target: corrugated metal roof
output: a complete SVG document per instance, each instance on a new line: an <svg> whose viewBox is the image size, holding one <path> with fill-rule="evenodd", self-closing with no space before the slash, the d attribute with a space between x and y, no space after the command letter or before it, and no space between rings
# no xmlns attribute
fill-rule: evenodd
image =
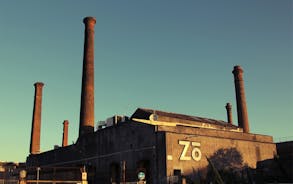
<svg viewBox="0 0 293 184"><path fill-rule="evenodd" d="M158 110L142 108L138 108L135 112L131 117L132 118L148 119L151 114L155 114L159 116L163 116L173 118L185 120L193 121L211 124L228 127L235 128L237 128L237 126L229 124L230 123L221 120L217 120L208 118L206 118L195 116L180 114L175 113L171 112L166 112Z"/></svg>

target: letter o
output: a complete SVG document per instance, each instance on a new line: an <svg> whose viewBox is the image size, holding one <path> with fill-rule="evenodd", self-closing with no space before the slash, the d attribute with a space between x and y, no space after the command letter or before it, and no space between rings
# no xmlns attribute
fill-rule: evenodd
<svg viewBox="0 0 293 184"><path fill-rule="evenodd" d="M200 160L202 155L200 149L195 147L194 149L193 147L192 153L192 157L195 161L199 161Z"/></svg>

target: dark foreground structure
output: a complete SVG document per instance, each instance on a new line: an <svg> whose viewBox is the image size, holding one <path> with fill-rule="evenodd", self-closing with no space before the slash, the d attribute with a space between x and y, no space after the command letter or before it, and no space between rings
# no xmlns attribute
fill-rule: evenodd
<svg viewBox="0 0 293 184"><path fill-rule="evenodd" d="M226 104L228 122L150 109L138 108L130 117L122 116L114 116L103 123L95 131L94 124L94 27L96 20L92 17L86 17L84 21L85 25L85 34L80 116L79 136L75 144L67 145L68 121L64 122L63 146L47 152L40 152L41 105L41 98L42 83L36 83L35 100L32 127L30 154L27 158L27 167L54 168L54 167L71 168L82 167L86 169L89 183L108 183L143 182L155 184L180 183L188 183L192 181L208 182L215 178L213 169L215 166L222 176L230 174L232 183L236 183L242 180L254 180L256 174L255 170L258 162L273 159L276 154L276 147L271 136L259 135L250 133L246 103L242 68L236 65L233 70L235 85L238 121L238 126L232 123L231 104ZM62 173L64 177L74 174L73 170ZM47 175L53 174L48 171Z"/></svg>

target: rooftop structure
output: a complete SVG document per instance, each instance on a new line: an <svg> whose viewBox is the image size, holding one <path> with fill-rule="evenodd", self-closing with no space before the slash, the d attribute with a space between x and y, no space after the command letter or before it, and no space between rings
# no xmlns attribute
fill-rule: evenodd
<svg viewBox="0 0 293 184"><path fill-rule="evenodd" d="M32 167L85 167L88 172L88 183L103 183L136 182L140 180L155 184L172 183L182 183L184 178L196 178L204 181L208 180L210 164L207 157L222 170L227 166L240 172L248 168L256 168L257 162L273 158L276 151L276 147L271 136L252 134L249 130L249 125L243 78L243 69L239 66L235 66L233 70L235 85L237 107L238 125L232 123L231 105L227 104L227 121L218 120L151 109L139 108L129 117L115 116L95 131L94 125L94 27L96 21L94 17L86 17L84 21L85 27L85 34L83 68L81 98L79 136L75 144L67 145L67 125L64 121L63 146L46 152L39 152L39 140L40 128L33 128L40 125L41 103L41 93L35 96L34 112L31 141L31 149L30 154L27 158L27 166ZM35 119L40 119L36 123Z"/></svg>

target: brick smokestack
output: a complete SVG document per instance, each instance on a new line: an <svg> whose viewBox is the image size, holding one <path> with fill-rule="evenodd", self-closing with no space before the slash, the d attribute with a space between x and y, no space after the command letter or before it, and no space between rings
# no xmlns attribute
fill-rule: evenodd
<svg viewBox="0 0 293 184"><path fill-rule="evenodd" d="M35 88L34 104L32 122L31 136L30 147L30 154L39 154L40 152L40 143L41 119L42 101L42 89L44 85L43 83L39 82L38 82L34 84Z"/></svg>
<svg viewBox="0 0 293 184"><path fill-rule="evenodd" d="M84 135L84 134L94 132L94 27L96 22L95 18L91 17L86 17L83 21L85 25L85 32L84 49L83 64L82 85L81 96L80 119L79 136Z"/></svg>
<svg viewBox="0 0 293 184"><path fill-rule="evenodd" d="M63 134L62 143L62 147L64 147L68 145L68 126L69 124L68 120L64 120L63 125Z"/></svg>
<svg viewBox="0 0 293 184"><path fill-rule="evenodd" d="M232 73L234 74L235 89L236 95L237 108L238 122L238 126L242 128L243 128L243 132L248 133L249 133L249 128L248 115L246 103L245 92L243 76L243 69L239 66L234 66L234 69Z"/></svg>
<svg viewBox="0 0 293 184"><path fill-rule="evenodd" d="M227 115L228 122L229 124L233 124L232 113L232 105L229 103L227 103L225 107L226 107Z"/></svg>

